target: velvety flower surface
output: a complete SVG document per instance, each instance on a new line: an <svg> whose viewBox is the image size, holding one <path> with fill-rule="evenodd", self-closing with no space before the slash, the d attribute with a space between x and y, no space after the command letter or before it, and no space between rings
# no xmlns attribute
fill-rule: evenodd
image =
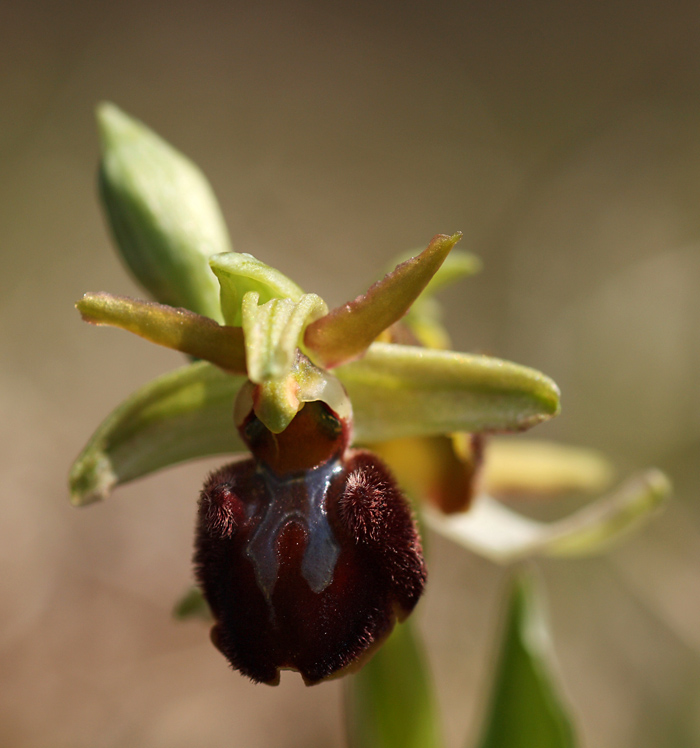
<svg viewBox="0 0 700 748"><path fill-rule="evenodd" d="M211 638L234 667L258 682L278 683L280 667L298 670L307 684L313 684L350 666L355 668L391 630L397 617L401 620L412 611L422 592L426 576L418 532L406 501L385 465L369 451L347 450L347 430L324 403L308 403L280 435L272 435L252 412L241 426L255 457L225 466L208 477L200 499L195 558L196 576L216 621ZM274 436L274 453L268 447ZM330 447L325 455L319 445Z"/></svg>
<svg viewBox="0 0 700 748"><path fill-rule="evenodd" d="M557 385L538 371L497 359L443 350L448 341L431 294L446 283L475 271L479 263L469 253L450 253L462 234L440 235L352 301L330 311L322 299L250 255L231 252L214 196L199 171L149 130L109 104L99 110L102 138L101 191L116 244L131 271L157 301L141 301L102 293L85 295L76 305L87 322L117 326L198 359L142 387L102 423L71 468L71 501L80 506L105 497L118 485L184 460L216 454L246 454L209 475L200 497L195 549L195 576L214 619L212 639L233 666L256 681L277 684L280 669L296 669L309 685L358 666L416 605L427 577L416 524L399 484L418 500L430 499L438 509L425 513L432 525L462 543L487 553L505 545L504 559L577 542L587 548L629 524L639 513L639 491L628 503L617 501L604 518L586 517L554 532L558 544L542 542L540 526L513 535L513 515L503 507L500 516L480 490L484 432L521 431L554 416L560 408ZM643 506L653 506L665 489L657 479Z"/></svg>

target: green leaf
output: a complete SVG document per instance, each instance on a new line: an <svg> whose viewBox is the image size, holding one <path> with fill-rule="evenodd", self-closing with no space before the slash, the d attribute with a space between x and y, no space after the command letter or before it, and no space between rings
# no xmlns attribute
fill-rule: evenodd
<svg viewBox="0 0 700 748"><path fill-rule="evenodd" d="M152 342L210 362L231 372L244 374L246 370L244 341L242 329L220 325L209 318L181 308L175 308L153 302L146 302L104 293L86 294L76 305L84 320L92 324L113 326L129 331Z"/></svg>
<svg viewBox="0 0 700 748"><path fill-rule="evenodd" d="M242 302L245 294L252 291L259 294L258 303L263 304L273 299L290 299L296 303L303 297L303 290L279 271L259 261L251 255L230 252L210 258L210 266L219 281L221 306L227 324L240 327L242 323Z"/></svg>
<svg viewBox="0 0 700 748"><path fill-rule="evenodd" d="M355 416L355 439L361 443L415 436L467 431L472 432L494 430L524 430L555 415L559 412L559 391L554 382L538 371L490 357L390 344L374 343L363 358L337 368L334 372L346 388L352 402Z"/></svg>
<svg viewBox="0 0 700 748"><path fill-rule="evenodd" d="M199 587L193 586L178 600L173 609L173 615L176 620L183 621L196 619L210 623L214 620L210 609Z"/></svg>
<svg viewBox="0 0 700 748"><path fill-rule="evenodd" d="M179 462L199 457L246 450L233 423L233 406L237 394L246 377L230 375L206 362L197 362L160 377L138 390L107 417L97 430L72 467L69 479L72 504L84 505L104 498L118 485Z"/></svg>
<svg viewBox="0 0 700 748"><path fill-rule="evenodd" d="M494 686L479 748L573 748L576 744L574 731L565 701L554 677L553 654L538 592L531 577L519 577L513 586L511 594Z"/></svg>
<svg viewBox="0 0 700 748"><path fill-rule="evenodd" d="M231 249L228 233L215 197L206 179L195 165L144 125L109 103L99 105L97 112L102 148L99 178L101 197L118 250L135 277L157 301L176 307L182 307L222 322L218 284L208 265L208 257Z"/></svg>
<svg viewBox="0 0 700 748"><path fill-rule="evenodd" d="M438 270L451 250L461 237L461 232L452 236L438 235L433 239L427 249L417 256L401 264L392 272L370 287L367 293L336 309L307 327L304 339L305 345L317 360L328 369L360 357L367 349L376 337L402 317L425 288Z"/></svg>
<svg viewBox="0 0 700 748"><path fill-rule="evenodd" d="M636 529L653 515L670 495L671 484L663 473L652 469L629 480L615 492L590 504L560 520L548 523L536 521L518 514L487 495L479 495L468 512L446 516L426 505L423 513L427 524L436 531L463 546L498 563L509 563L527 558L541 556L583 556L603 551L626 534Z"/></svg>
<svg viewBox="0 0 700 748"><path fill-rule="evenodd" d="M432 686L425 661L411 623L407 621L396 626L389 638L369 662L357 674L346 678L346 724L349 748L440 748L443 744Z"/></svg>

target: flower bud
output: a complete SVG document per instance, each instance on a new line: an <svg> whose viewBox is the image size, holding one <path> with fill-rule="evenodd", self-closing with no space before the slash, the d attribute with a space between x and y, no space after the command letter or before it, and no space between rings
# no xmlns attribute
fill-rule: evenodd
<svg viewBox="0 0 700 748"><path fill-rule="evenodd" d="M272 434L252 412L240 425L241 435L253 452L252 458L225 466L210 476L201 494L196 539L195 565L197 578L215 618L211 639L234 667L257 682L277 685L281 668L299 670L307 686L360 666L400 621L412 611L424 588L426 574L418 532L408 505L385 465L370 452L346 449L349 427L324 402L307 402L281 434Z"/></svg>
<svg viewBox="0 0 700 748"><path fill-rule="evenodd" d="M129 117L112 104L102 104L97 111L103 150L99 173L100 191L110 227L120 254L135 277L158 302L177 307L182 307L222 322L217 281L208 264L209 256L231 250L228 234L215 197L206 179L195 165L141 123Z"/></svg>

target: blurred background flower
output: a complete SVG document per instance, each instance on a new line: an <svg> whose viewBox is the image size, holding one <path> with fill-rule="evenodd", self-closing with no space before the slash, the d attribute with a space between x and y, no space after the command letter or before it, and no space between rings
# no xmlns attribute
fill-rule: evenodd
<svg viewBox="0 0 700 748"><path fill-rule="evenodd" d="M241 746L339 746L341 703L337 683L308 691L291 676L276 691L258 689L227 671L196 625L170 623L171 606L190 576L191 537L201 476L219 461L182 467L128 486L97 511L76 512L67 502L66 470L97 422L135 388L180 362L179 356L117 332L85 329L72 305L87 288L139 295L112 252L97 204L94 105L109 98L146 122L196 162L213 182L235 246L300 279L334 306L403 250L420 248L438 231L464 231L462 246L484 259L482 274L445 291L446 323L456 349L485 352L538 368L554 378L563 390L563 415L532 435L602 449L625 474L654 463L673 476L677 499L646 531L603 559L543 562L558 654L587 744L642 748L700 745L700 509L698 498L700 275L700 74L698 10L694 5L614 1L592 4L435 3L432 7L361 3L345 8L316 2L230 3L57 3L30 1L0 6L0 251L2 255L2 469L0 473L0 742L4 746L228 746L234 731ZM450 745L461 746L484 698L502 570L430 534L431 584L418 617L433 662ZM521 500L517 507L539 517L555 508L545 502Z"/></svg>

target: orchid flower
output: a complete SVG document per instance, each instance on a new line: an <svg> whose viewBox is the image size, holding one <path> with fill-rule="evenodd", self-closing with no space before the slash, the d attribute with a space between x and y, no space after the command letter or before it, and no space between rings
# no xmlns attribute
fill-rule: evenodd
<svg viewBox="0 0 700 748"><path fill-rule="evenodd" d="M76 305L85 321L115 326L190 356L191 362L142 387L104 420L77 459L70 473L71 500L78 507L107 497L117 486L185 460L214 455L237 456L207 478L200 496L194 574L214 621L212 640L234 667L258 682L277 684L280 669L296 669L309 685L359 667L418 602L427 577L414 511L421 513L430 527L495 560L506 561L534 554L586 552L630 527L667 493L663 477L654 472L616 497L548 526L519 516L491 497L508 471L483 460L486 434L527 430L559 413L559 390L553 381L536 370L492 357L449 351L432 296L442 285L475 272L479 262L467 252L452 251L462 234L436 235L424 250L404 260L357 298L330 311L322 298L248 254L234 253L213 193L199 170L158 136L110 104L98 109L103 151L99 185L114 240L129 269L154 300L143 301L101 293L86 294ZM548 472L556 462L571 479L578 452L553 459L547 450ZM602 464L593 459L593 475Z"/></svg>

